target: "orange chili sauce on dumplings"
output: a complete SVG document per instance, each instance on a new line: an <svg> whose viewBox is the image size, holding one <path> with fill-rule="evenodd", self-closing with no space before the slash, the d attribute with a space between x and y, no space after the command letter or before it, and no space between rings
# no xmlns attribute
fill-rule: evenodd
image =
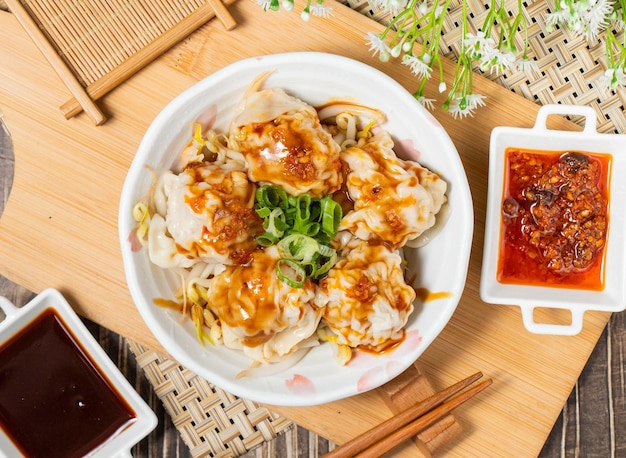
<svg viewBox="0 0 626 458"><path fill-rule="evenodd" d="M609 222L609 189L611 156L606 154L582 152L542 151L508 148L505 152L505 172L501 210L501 223L497 278L500 283L582 289L599 291L604 288L604 258Z"/></svg>

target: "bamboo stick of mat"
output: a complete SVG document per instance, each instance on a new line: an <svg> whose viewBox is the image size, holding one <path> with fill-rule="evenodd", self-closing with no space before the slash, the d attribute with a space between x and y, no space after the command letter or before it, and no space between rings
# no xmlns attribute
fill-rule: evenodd
<svg viewBox="0 0 626 458"><path fill-rule="evenodd" d="M35 44L39 49L69 90L81 108L86 112L96 125L102 125L107 119L91 98L72 72L61 58L19 0L6 0L7 5L16 18Z"/></svg>
<svg viewBox="0 0 626 458"><path fill-rule="evenodd" d="M328 453L322 458L342 458L357 457L362 458L379 456L405 440L413 436L434 423L493 383L491 379L486 380L455 397L452 397L482 377L482 373L478 372L441 391L383 422Z"/></svg>
<svg viewBox="0 0 626 458"><path fill-rule="evenodd" d="M231 30L236 27L237 23L221 0L207 0L207 1L213 9L216 16L222 23L226 30Z"/></svg>

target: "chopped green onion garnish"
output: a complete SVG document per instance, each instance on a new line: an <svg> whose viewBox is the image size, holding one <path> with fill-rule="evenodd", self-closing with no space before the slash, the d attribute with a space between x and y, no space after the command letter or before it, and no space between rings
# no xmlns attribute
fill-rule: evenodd
<svg viewBox="0 0 626 458"><path fill-rule="evenodd" d="M294 226L293 227L294 231L302 233L304 232L303 230L308 224L310 216L311 196L305 194L298 197L296 201L296 206Z"/></svg>
<svg viewBox="0 0 626 458"><path fill-rule="evenodd" d="M263 207L258 209L257 208L256 212L259 217L264 218L268 217L270 215L271 211L268 207Z"/></svg>
<svg viewBox="0 0 626 458"><path fill-rule="evenodd" d="M332 238L336 233L339 227L343 214L341 206L328 195L321 200L322 218L322 231Z"/></svg>
<svg viewBox="0 0 626 458"><path fill-rule="evenodd" d="M321 227L319 223L315 222L311 223L307 225L302 229L302 233L308 236L312 237L316 236L319 232L320 228Z"/></svg>
<svg viewBox="0 0 626 458"><path fill-rule="evenodd" d="M320 244L318 250L320 255L326 257L330 257L334 255L335 255L336 251L330 247L326 246L327 245Z"/></svg>
<svg viewBox="0 0 626 458"><path fill-rule="evenodd" d="M257 237L257 242L263 246L277 245L282 257L281 261L290 261L287 265L281 263L277 264L277 273L282 270L279 266L287 266L295 272L302 273L303 279L301 283L291 279L287 284L303 284L306 276L317 280L324 276L336 262L336 251L328 245L337 233L343 214L341 206L333 200L331 195L319 198L304 194L297 197L289 195L280 187L272 185L258 187L256 194L255 211L264 220L263 225L265 232ZM278 277L291 278L283 274Z"/></svg>
<svg viewBox="0 0 626 458"><path fill-rule="evenodd" d="M315 272L310 276L314 279L318 279L322 277L327 274L329 270L333 267L337 260L336 251L335 253L334 249L332 254L324 264L317 268Z"/></svg>
<svg viewBox="0 0 626 458"><path fill-rule="evenodd" d="M258 244L265 247L273 245L280 239L269 232L265 232L265 233L257 237L256 240Z"/></svg>
<svg viewBox="0 0 626 458"><path fill-rule="evenodd" d="M295 288L299 288L303 286L306 276L304 268L296 262L288 259L280 259L276 264L276 270L278 278L282 281Z"/></svg>
<svg viewBox="0 0 626 458"><path fill-rule="evenodd" d="M277 245L284 258L295 260L305 263L307 263L314 259L315 255L319 253L319 248L320 244L314 239L302 234L291 234L280 241Z"/></svg>

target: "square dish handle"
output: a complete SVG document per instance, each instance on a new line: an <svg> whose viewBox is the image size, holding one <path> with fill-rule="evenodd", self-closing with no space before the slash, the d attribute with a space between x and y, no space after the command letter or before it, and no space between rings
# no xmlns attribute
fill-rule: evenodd
<svg viewBox="0 0 626 458"><path fill-rule="evenodd" d="M547 118L551 115L575 115L585 117L584 127L582 132L571 132L574 134L584 134L597 133L597 120L595 112L590 106L584 106L560 104L549 104L543 106L539 109L533 129L545 132L555 129L547 129Z"/></svg>
<svg viewBox="0 0 626 458"><path fill-rule="evenodd" d="M582 330L583 326L584 310L576 310L569 308L564 308L571 312L571 324L560 324L538 323L534 320L534 312L536 306L520 305L523 323L527 330L535 334L557 335L568 336L573 336L579 334Z"/></svg>

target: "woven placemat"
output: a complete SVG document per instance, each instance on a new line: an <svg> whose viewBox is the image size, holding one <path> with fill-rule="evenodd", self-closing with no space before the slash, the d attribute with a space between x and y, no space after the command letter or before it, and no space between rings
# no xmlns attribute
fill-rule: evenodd
<svg viewBox="0 0 626 458"><path fill-rule="evenodd" d="M626 118L624 111L626 91L620 88L614 93L597 80L606 72L604 36L600 35L595 41L589 42L584 38L558 26L551 31L546 28L546 15L554 9L554 1L524 2L523 13L529 25L529 58L536 62L538 70L529 72L507 71L503 74L482 74L487 78L540 105L557 104L588 105L596 111L599 133L626 133ZM446 16L441 39L441 50L446 57L456 61L460 50L461 1L453 0L450 5L450 11ZM376 0L339 0L344 4L381 23L387 25L392 18L388 11L381 8ZM468 20L469 32L475 33L483 23L488 10L489 2L469 0L468 5L471 14ZM506 0L505 8L513 14L517 13L518 0ZM582 123L583 119L573 117L572 121ZM621 37L622 32L616 32L617 37ZM518 46L522 46L521 36Z"/></svg>
<svg viewBox="0 0 626 458"><path fill-rule="evenodd" d="M292 422L252 402L235 396L215 386L169 358L127 339L129 347L163 405L194 457L217 457L222 458L239 456L257 447L294 427Z"/></svg>

